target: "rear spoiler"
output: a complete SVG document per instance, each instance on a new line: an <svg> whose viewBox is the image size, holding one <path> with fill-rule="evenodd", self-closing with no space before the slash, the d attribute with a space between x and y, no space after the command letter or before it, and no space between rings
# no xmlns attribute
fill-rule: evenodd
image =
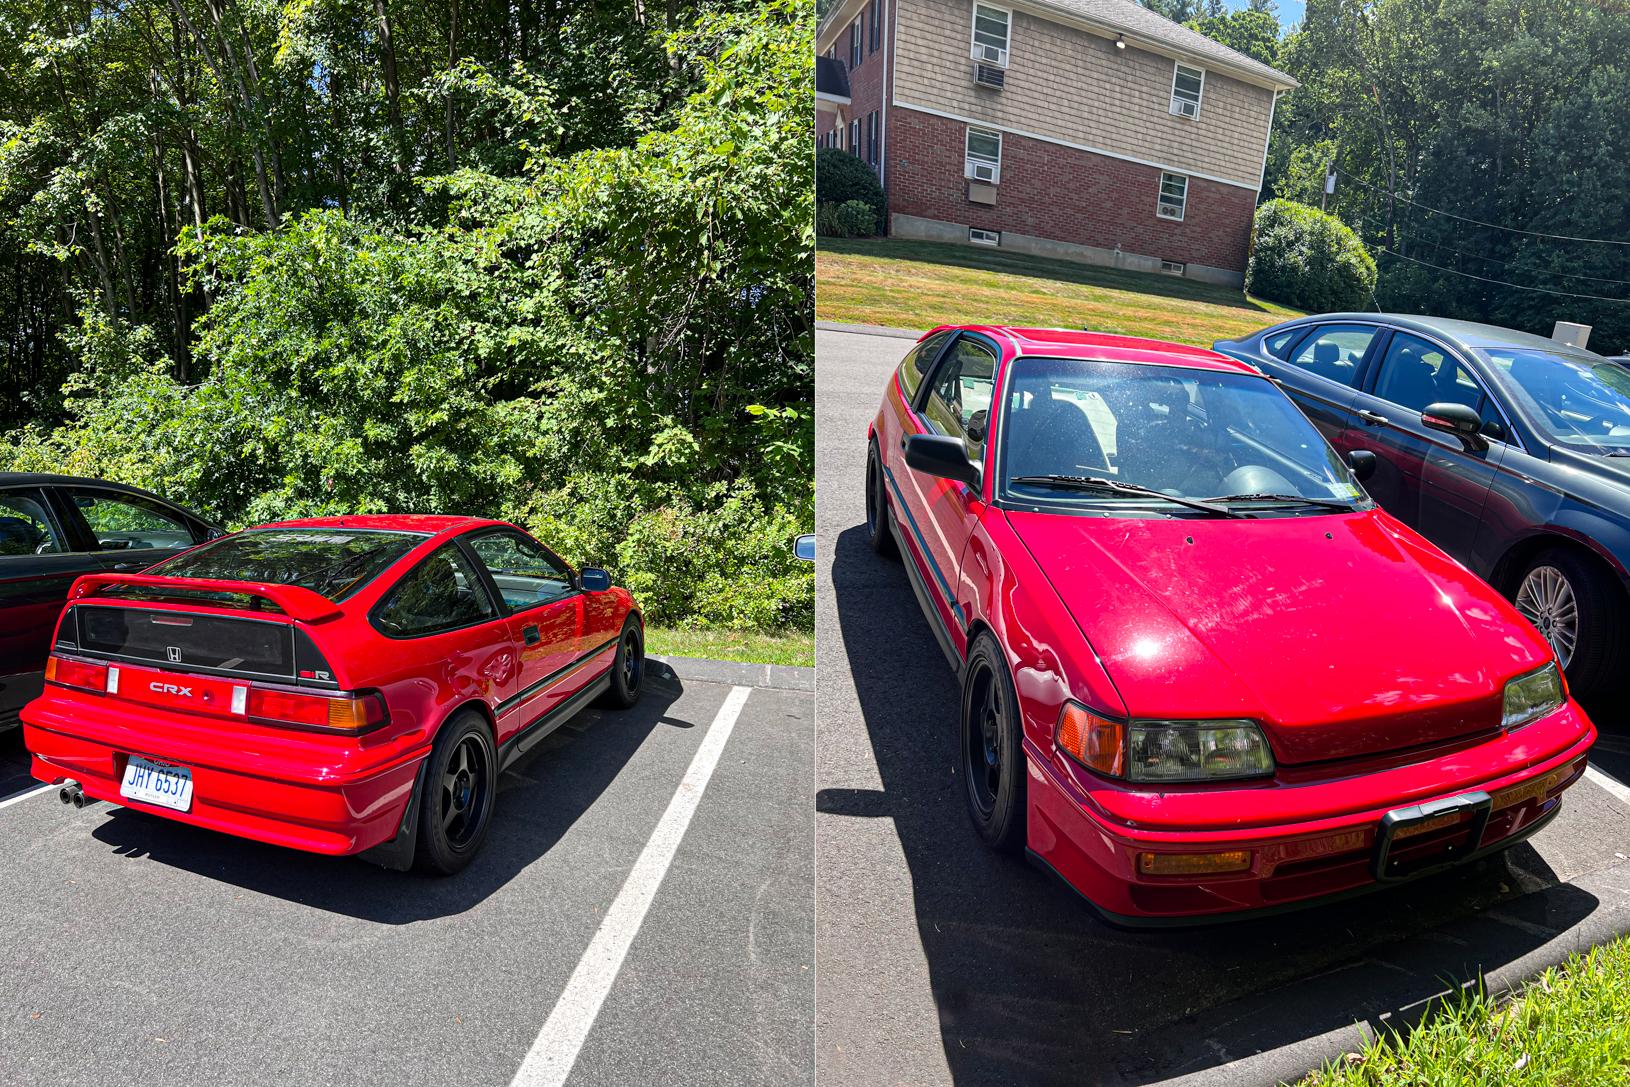
<svg viewBox="0 0 1630 1087"><path fill-rule="evenodd" d="M320 622L343 614L335 603L315 591L299 586L218 579L193 578L134 573L104 573L84 575L76 579L67 595L70 602L96 595L99 590L107 586L126 585L236 593L260 598L271 602L293 619L308 622Z"/></svg>

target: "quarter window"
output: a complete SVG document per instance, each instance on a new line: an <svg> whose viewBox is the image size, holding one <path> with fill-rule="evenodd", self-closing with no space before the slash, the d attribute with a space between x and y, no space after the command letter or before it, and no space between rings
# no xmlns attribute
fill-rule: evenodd
<svg viewBox="0 0 1630 1087"><path fill-rule="evenodd" d="M506 605L513 610L521 610L563 599L576 591L570 569L532 540L511 532L500 532L476 537L470 541L470 545L492 576Z"/></svg>
<svg viewBox="0 0 1630 1087"><path fill-rule="evenodd" d="M958 340L936 370L924 415L930 427L938 433L964 439L968 446L970 459L979 459L988 427L988 418L996 361L994 354L979 342L964 337Z"/></svg>
<svg viewBox="0 0 1630 1087"><path fill-rule="evenodd" d="M186 548L199 541L183 519L156 503L139 496L114 494L90 489L67 489L66 494L83 518L102 551Z"/></svg>
<svg viewBox="0 0 1630 1087"><path fill-rule="evenodd" d="M968 179L995 184L1000 181L1002 136L1000 132L969 127L966 134L965 175Z"/></svg>
<svg viewBox="0 0 1630 1087"><path fill-rule="evenodd" d="M1267 352L1275 357L1283 360L1296 336L1301 333L1302 328L1292 328L1264 337L1263 345Z"/></svg>
<svg viewBox="0 0 1630 1087"><path fill-rule="evenodd" d="M980 3L974 6L972 49L973 59L1006 67L1008 63L1010 38L1011 13L1004 9Z"/></svg>
<svg viewBox="0 0 1630 1087"><path fill-rule="evenodd" d="M1175 62L1173 84L1170 102L1170 114L1191 118L1198 117L1203 91L1205 72L1201 69L1191 67Z"/></svg>
<svg viewBox="0 0 1630 1087"><path fill-rule="evenodd" d="M1185 215L1188 178L1182 175L1162 172L1161 177L1157 213L1159 217L1176 221L1182 221Z"/></svg>
<svg viewBox="0 0 1630 1087"><path fill-rule="evenodd" d="M37 494L10 492L0 494L0 556L10 556L61 553L64 549Z"/></svg>
<svg viewBox="0 0 1630 1087"><path fill-rule="evenodd" d="M1306 341L1289 361L1294 365L1312 374L1356 388L1358 383L1360 366L1378 330L1375 326L1361 325L1338 325L1322 328Z"/></svg>
<svg viewBox="0 0 1630 1087"><path fill-rule="evenodd" d="M496 617L496 609L477 572L456 545L448 544L440 548L406 574L381 602L374 614L375 625L386 634L401 637L426 635L453 629Z"/></svg>
<svg viewBox="0 0 1630 1087"><path fill-rule="evenodd" d="M908 402L914 402L919 388L924 377L948 339L954 333L942 332L924 339L907 354L899 369L899 375L902 387Z"/></svg>

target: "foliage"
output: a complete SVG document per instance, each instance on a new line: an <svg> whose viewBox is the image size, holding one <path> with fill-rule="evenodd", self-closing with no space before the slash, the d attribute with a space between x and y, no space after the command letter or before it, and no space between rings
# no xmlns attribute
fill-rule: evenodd
<svg viewBox="0 0 1630 1087"><path fill-rule="evenodd" d="M1237 51L1268 65L1278 67L1280 45L1278 20L1269 10L1246 8L1238 11L1204 15L1188 20L1185 25L1194 30Z"/></svg>
<svg viewBox="0 0 1630 1087"><path fill-rule="evenodd" d="M824 147L816 152L815 160L817 204L841 204L856 199L867 204L873 212L874 221L879 227L886 222L886 205L882 187L875 172L857 156L847 151Z"/></svg>
<svg viewBox="0 0 1630 1087"><path fill-rule="evenodd" d="M1285 305L1309 311L1337 311L1367 308L1376 282L1376 264L1356 235L1337 219L1312 207L1277 198L1259 207L1255 216L1253 246L1246 273L1246 290Z"/></svg>
<svg viewBox="0 0 1630 1087"><path fill-rule="evenodd" d="M649 625L645 628L646 652L651 655L667 657L685 657L814 668L815 658L813 633L805 630L779 630L771 632L701 629L694 627L673 628Z"/></svg>
<svg viewBox="0 0 1630 1087"><path fill-rule="evenodd" d="M860 200L850 200L840 204L832 202L818 204L816 215L817 233L826 236L844 238L875 236L877 223L871 206Z"/></svg>

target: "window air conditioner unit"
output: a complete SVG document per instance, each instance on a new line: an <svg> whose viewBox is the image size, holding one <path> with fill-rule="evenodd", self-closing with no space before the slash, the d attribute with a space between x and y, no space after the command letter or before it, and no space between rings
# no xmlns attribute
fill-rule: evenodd
<svg viewBox="0 0 1630 1087"><path fill-rule="evenodd" d="M1193 119L1197 117L1199 107L1198 103L1176 98L1172 99L1170 112L1174 115L1182 116Z"/></svg>
<svg viewBox="0 0 1630 1087"><path fill-rule="evenodd" d="M999 166L995 164L982 162L967 162L966 177L972 180L993 184L998 183L999 175Z"/></svg>
<svg viewBox="0 0 1630 1087"><path fill-rule="evenodd" d="M1182 213L1181 209L1165 204L1159 204L1157 211L1158 217L1173 219L1182 219Z"/></svg>
<svg viewBox="0 0 1630 1087"><path fill-rule="evenodd" d="M994 64L1001 67L1006 67L1008 63L1008 50L999 47L975 43L972 47L971 52L972 59L984 63Z"/></svg>
<svg viewBox="0 0 1630 1087"><path fill-rule="evenodd" d="M1005 70L994 65L978 63L975 70L975 83L985 87L999 89L1005 85Z"/></svg>

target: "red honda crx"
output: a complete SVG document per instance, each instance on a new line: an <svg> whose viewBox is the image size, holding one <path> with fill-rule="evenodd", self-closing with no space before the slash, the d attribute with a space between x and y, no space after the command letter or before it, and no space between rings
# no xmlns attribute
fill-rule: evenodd
<svg viewBox="0 0 1630 1087"><path fill-rule="evenodd" d="M1549 645L1498 593L1374 504L1358 483L1374 463L1363 453L1345 465L1289 399L1256 369L1208 350L1134 338L1052 330L972 327L935 329L899 366L868 433L867 530L876 551L903 554L910 582L961 683L960 767L975 828L995 848L1030 852L1114 921L1137 924L1236 916L1369 889L1505 849L1533 833L1557 814L1561 793L1583 773L1596 730L1568 694Z"/></svg>
<svg viewBox="0 0 1630 1087"><path fill-rule="evenodd" d="M78 579L57 627L44 693L21 713L34 775L77 804L89 797L278 845L332 855L360 854L387 866L453 873L468 863L488 834L500 771L593 698L621 708L636 702L643 674L643 626L632 598L600 569L574 570L522 530L502 522L459 517L404 515L311 519L259 526L197 546L140 574L95 574Z"/></svg>

